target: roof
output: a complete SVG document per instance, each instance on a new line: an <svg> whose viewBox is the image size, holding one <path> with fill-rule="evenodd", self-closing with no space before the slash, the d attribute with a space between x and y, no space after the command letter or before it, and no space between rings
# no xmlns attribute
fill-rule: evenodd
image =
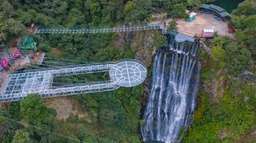
<svg viewBox="0 0 256 143"><path fill-rule="evenodd" d="M210 9L217 11L215 12L220 12L220 13L226 10L224 10L224 9L216 5L210 4Z"/></svg>
<svg viewBox="0 0 256 143"><path fill-rule="evenodd" d="M203 4L199 7L205 9L210 9L210 5L206 4Z"/></svg>
<svg viewBox="0 0 256 143"><path fill-rule="evenodd" d="M195 39L193 37L186 35L182 33L177 33L175 37L175 41L180 42L186 42L184 41L194 42Z"/></svg>
<svg viewBox="0 0 256 143"><path fill-rule="evenodd" d="M221 17L230 17L230 14L229 13L224 11L225 12L219 13Z"/></svg>
<svg viewBox="0 0 256 143"><path fill-rule="evenodd" d="M19 42L19 47L23 50L35 50L36 48L37 43L36 43L32 37L28 36L27 36L23 38L22 39L20 43Z"/></svg>
<svg viewBox="0 0 256 143"><path fill-rule="evenodd" d="M10 67L9 66L9 61L7 57L5 57L1 59L0 62L1 67L6 68Z"/></svg>
<svg viewBox="0 0 256 143"><path fill-rule="evenodd" d="M224 9L219 6L212 4L204 4L200 6L200 9L203 9L208 10L213 12L219 16L223 18L229 18L230 16L230 14Z"/></svg>

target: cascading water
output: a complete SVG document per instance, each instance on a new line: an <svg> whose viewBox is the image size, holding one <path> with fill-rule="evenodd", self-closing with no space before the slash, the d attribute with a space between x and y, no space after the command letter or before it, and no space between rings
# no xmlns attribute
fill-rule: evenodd
<svg viewBox="0 0 256 143"><path fill-rule="evenodd" d="M186 127L190 122L192 113L195 107L195 102L199 79L199 64L196 58L197 54L197 50L199 46L199 41L190 37L180 34L175 34L171 33L167 35L168 41L168 46L159 49L156 53L153 68L153 77L151 90L150 94L144 115L144 122L141 129L143 141L149 143L153 142L170 143L174 143L179 142L179 136L181 129Z"/></svg>

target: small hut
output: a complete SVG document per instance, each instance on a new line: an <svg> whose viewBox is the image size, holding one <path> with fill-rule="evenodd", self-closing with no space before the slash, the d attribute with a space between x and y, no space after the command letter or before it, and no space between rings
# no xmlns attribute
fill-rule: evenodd
<svg viewBox="0 0 256 143"><path fill-rule="evenodd" d="M36 51L37 49L37 44L35 40L31 37L30 36L26 36L22 38L18 45L19 48L23 51L31 51L29 50Z"/></svg>

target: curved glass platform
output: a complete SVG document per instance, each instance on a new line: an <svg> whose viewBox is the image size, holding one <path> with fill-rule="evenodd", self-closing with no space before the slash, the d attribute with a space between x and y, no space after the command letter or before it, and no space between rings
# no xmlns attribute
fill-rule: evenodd
<svg viewBox="0 0 256 143"><path fill-rule="evenodd" d="M112 66L110 70L110 78L118 85L124 87L129 87L136 86L140 84L145 80L147 73L147 71L145 67L141 64L136 61L122 61L124 62L120 62Z"/></svg>

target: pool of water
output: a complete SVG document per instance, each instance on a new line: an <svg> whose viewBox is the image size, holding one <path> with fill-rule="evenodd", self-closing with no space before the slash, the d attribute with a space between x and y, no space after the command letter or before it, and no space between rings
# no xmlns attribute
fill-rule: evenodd
<svg viewBox="0 0 256 143"><path fill-rule="evenodd" d="M210 4L214 4L219 6L223 8L228 12L230 13L235 9L238 7L239 3L240 3L244 0L217 0L213 2Z"/></svg>

